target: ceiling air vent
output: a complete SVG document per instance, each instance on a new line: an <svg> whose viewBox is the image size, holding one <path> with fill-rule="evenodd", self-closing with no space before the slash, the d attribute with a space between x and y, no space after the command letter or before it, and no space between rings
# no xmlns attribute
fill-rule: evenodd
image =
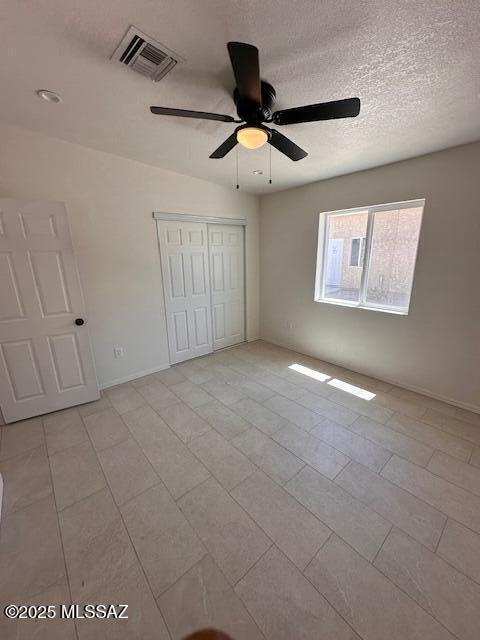
<svg viewBox="0 0 480 640"><path fill-rule="evenodd" d="M157 82L175 67L177 63L185 61L175 53L142 32L135 27L131 26L123 39L111 58L119 61L130 68L153 81Z"/></svg>

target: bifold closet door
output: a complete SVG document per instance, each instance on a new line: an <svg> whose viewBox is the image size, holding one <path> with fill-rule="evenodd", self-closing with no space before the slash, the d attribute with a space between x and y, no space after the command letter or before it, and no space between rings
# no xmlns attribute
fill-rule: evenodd
<svg viewBox="0 0 480 640"><path fill-rule="evenodd" d="M244 279L244 228L240 226L212 224L208 226L210 261L210 271L213 329L213 345L214 351L244 341L245 324Z"/></svg>
<svg viewBox="0 0 480 640"><path fill-rule="evenodd" d="M170 221L158 221L158 228L164 291L170 359L172 364L210 353L212 349L212 328L208 254L208 236L206 224Z"/></svg>

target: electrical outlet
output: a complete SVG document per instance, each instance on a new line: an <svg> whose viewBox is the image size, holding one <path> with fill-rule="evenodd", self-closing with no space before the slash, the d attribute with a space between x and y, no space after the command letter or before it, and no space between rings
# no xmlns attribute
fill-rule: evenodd
<svg viewBox="0 0 480 640"><path fill-rule="evenodd" d="M124 357L124 349L121 347L114 347L113 350L114 358L120 358Z"/></svg>

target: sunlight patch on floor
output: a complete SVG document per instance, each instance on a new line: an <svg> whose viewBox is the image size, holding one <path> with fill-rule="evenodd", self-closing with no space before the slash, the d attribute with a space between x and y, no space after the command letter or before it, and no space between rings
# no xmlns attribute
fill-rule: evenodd
<svg viewBox="0 0 480 640"><path fill-rule="evenodd" d="M323 382L329 379L330 376L299 364L291 364L288 368L296 372L300 373L309 377L316 380Z"/></svg>
<svg viewBox="0 0 480 640"><path fill-rule="evenodd" d="M376 395L376 394L356 386L350 384L338 379L334 378L330 380L326 383L346 392L368 401L372 400Z"/></svg>

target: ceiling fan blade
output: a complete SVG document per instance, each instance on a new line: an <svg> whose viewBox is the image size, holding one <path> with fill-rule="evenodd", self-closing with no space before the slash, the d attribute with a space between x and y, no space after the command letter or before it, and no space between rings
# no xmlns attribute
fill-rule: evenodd
<svg viewBox="0 0 480 640"><path fill-rule="evenodd" d="M268 143L288 157L293 161L297 161L306 157L308 153L278 131L272 129L270 130L271 134Z"/></svg>
<svg viewBox="0 0 480 640"><path fill-rule="evenodd" d="M286 125L307 122L352 117L356 117L360 111L360 98L347 99L329 102L310 105L278 111L273 114L272 121L277 125Z"/></svg>
<svg viewBox="0 0 480 640"><path fill-rule="evenodd" d="M247 99L256 104L261 104L261 93L258 48L249 44L238 42L229 42L227 46L234 73L236 84L240 98Z"/></svg>
<svg viewBox="0 0 480 640"><path fill-rule="evenodd" d="M213 159L219 159L225 157L237 144L236 131L226 139L209 157Z"/></svg>
<svg viewBox="0 0 480 640"><path fill-rule="evenodd" d="M211 120L226 122L236 122L233 117L226 115L199 111L195 111L172 108L164 107L151 106L150 110L153 114L158 115L176 116L181 117L200 119Z"/></svg>

